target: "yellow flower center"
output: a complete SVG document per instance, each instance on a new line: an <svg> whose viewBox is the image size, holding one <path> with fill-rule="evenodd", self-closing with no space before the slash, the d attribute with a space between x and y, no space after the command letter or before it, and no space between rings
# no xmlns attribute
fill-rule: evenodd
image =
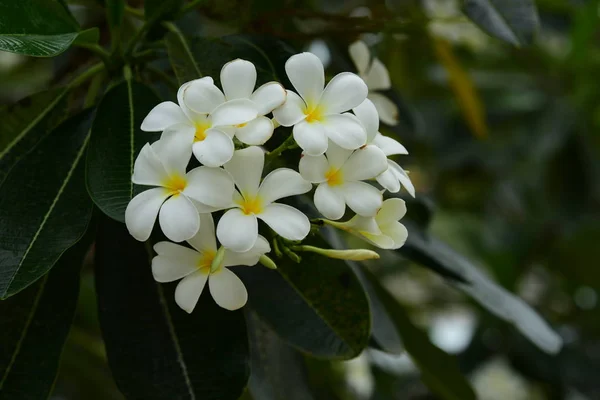
<svg viewBox="0 0 600 400"><path fill-rule="evenodd" d="M254 214L260 214L263 210L263 206L262 201L259 196L251 197L253 196L242 196L242 200L238 203L243 213L247 215Z"/></svg>
<svg viewBox="0 0 600 400"><path fill-rule="evenodd" d="M176 174L177 175L172 175L168 178L162 182L162 186L166 189L169 194L176 195L180 194L185 188L187 184L186 178Z"/></svg>
<svg viewBox="0 0 600 400"><path fill-rule="evenodd" d="M242 128L246 126L248 124L246 123L240 123L242 124L234 125L238 128Z"/></svg>
<svg viewBox="0 0 600 400"><path fill-rule="evenodd" d="M206 139L206 130L207 130L211 128L211 122L207 120L208 121L199 122L195 123L196 130L194 140L194 142L198 142L202 141Z"/></svg>
<svg viewBox="0 0 600 400"><path fill-rule="evenodd" d="M336 169L332 167L326 172L325 177L327 182L330 186L334 186L341 185L343 182L343 174L340 169Z"/></svg>
<svg viewBox="0 0 600 400"><path fill-rule="evenodd" d="M209 250L210 251L205 251L202 255L201 259L199 261L197 266L200 271L204 273L209 274L210 272L211 265L215 257L216 253L215 251Z"/></svg>
<svg viewBox="0 0 600 400"><path fill-rule="evenodd" d="M306 121L310 123L322 121L324 118L324 111L322 107L317 104L318 105L308 105L306 108L305 113L306 117Z"/></svg>

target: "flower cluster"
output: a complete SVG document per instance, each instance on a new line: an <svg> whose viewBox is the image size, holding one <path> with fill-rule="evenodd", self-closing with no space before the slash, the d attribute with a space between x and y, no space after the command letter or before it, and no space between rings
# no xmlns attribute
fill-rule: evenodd
<svg viewBox="0 0 600 400"><path fill-rule="evenodd" d="M132 180L137 185L151 186L131 200L125 214L127 229L136 240L145 241L150 237L157 218L162 231L169 240L157 243L153 248L157 254L152 261L152 272L158 283L180 280L175 293L175 300L182 309L192 313L206 284L216 304L232 311L245 305L248 295L242 282L228 267L261 263L272 268L276 264L265 255L271 251L269 241L259 234L259 220L264 222L282 244L303 241L311 231L311 223L306 215L292 206L278 202L284 198L308 193L317 185L314 195L315 206L326 219L322 221L354 234L380 248L391 249L401 247L407 236L406 229L397 221L405 214L404 202L399 199L383 200L383 191L398 192L403 185L414 197L414 189L405 171L387 156L408 153L398 142L379 133L379 115L373 103L367 98L368 87L360 77L351 73L339 73L325 86L324 67L317 57L307 52L291 56L284 67L296 91L286 90L279 82L269 82L255 89L257 74L252 62L239 59L227 63L220 72L221 90L209 76L183 84L177 94L177 102L163 102L150 111L140 127L143 131L162 132L159 141L144 146L135 161ZM298 169L276 168L264 176L265 152L262 147L280 126L292 127L292 136L284 144L293 140L303 150ZM349 253L348 258L372 257L377 254L367 250ZM344 216L347 205L356 215L347 222L335 222ZM327 250L306 246L295 247L328 255ZM332 251L331 257L344 258L343 251ZM193 156L201 165L188 169ZM376 180L382 190L367 182ZM187 241L190 247L172 243ZM213 214L220 216L215 228Z"/></svg>

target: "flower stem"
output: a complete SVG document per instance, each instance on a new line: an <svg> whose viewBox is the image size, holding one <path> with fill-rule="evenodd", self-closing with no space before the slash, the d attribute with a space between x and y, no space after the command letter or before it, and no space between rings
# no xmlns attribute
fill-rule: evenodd
<svg viewBox="0 0 600 400"><path fill-rule="evenodd" d="M272 151L267 154L266 158L267 163L271 161L285 151L285 150L290 149L297 147L297 145L294 140L293 135L290 135L282 144Z"/></svg>
<svg viewBox="0 0 600 400"><path fill-rule="evenodd" d="M76 77L68 84L69 88L74 88L78 86L86 81L98 73L104 70L105 66L103 63L98 63L93 65L87 69L81 74Z"/></svg>

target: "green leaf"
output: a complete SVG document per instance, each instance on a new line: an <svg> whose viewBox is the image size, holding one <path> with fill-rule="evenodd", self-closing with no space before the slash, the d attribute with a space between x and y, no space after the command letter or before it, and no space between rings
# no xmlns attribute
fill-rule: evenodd
<svg viewBox="0 0 600 400"><path fill-rule="evenodd" d="M15 104L3 106L0 110L0 148L0 183L4 180L12 167L67 116L68 104L66 97L67 88L59 88L35 94L22 100Z"/></svg>
<svg viewBox="0 0 600 400"><path fill-rule="evenodd" d="M251 360L251 374L249 386L253 398L263 400L310 400L314 398L310 392L307 372L302 355L284 342L252 311L247 311L246 316L249 337Z"/></svg>
<svg viewBox="0 0 600 400"><path fill-rule="evenodd" d="M0 302L0 319L2 323L2 340L0 340L0 400L45 399L49 397L55 380L63 347L74 316L79 289L79 272L85 255L91 244L92 234L63 254L52 271L39 281L16 296Z"/></svg>
<svg viewBox="0 0 600 400"><path fill-rule="evenodd" d="M24 158L15 165L0 186L0 297L5 298L14 294L31 284L49 271L64 251L73 245L81 238L87 227L91 216L92 204L85 189L85 166L82 161L88 139L93 111L85 111L63 123L48 135Z"/></svg>
<svg viewBox="0 0 600 400"><path fill-rule="evenodd" d="M489 34L514 45L519 46L531 44L535 34L539 27L539 19L534 0L464 0L463 9L465 14L485 31Z"/></svg>
<svg viewBox="0 0 600 400"><path fill-rule="evenodd" d="M181 8L185 2L182 0L145 0L144 5L144 11L146 20L151 21L167 20L172 18Z"/></svg>
<svg viewBox="0 0 600 400"><path fill-rule="evenodd" d="M208 288L204 291L194 312L188 315L174 303L175 284L158 284L153 280L149 260L148 247L132 238L124 225L105 217L101 222L96 244L96 284L99 306L99 317L110 367L117 384L124 395L129 399L159 400L170 399L237 400L245 388L249 375L249 350L243 312L239 310L231 312L218 307L211 298Z"/></svg>
<svg viewBox="0 0 600 400"><path fill-rule="evenodd" d="M100 37L100 32L98 28L94 27L80 32L77 37L72 44L80 44L78 45L87 44L98 44Z"/></svg>
<svg viewBox="0 0 600 400"><path fill-rule="evenodd" d="M161 101L150 88L142 84L128 80L113 87L100 102L92 128L89 151L87 157L87 185L90 195L97 206L107 215L119 221L124 222L124 214L128 203L134 195L134 186L131 180L135 158L144 145L157 139L159 135L141 131L140 127L143 120L152 108Z"/></svg>
<svg viewBox="0 0 600 400"><path fill-rule="evenodd" d="M0 2L0 50L38 57L50 57L58 55L67 49L78 35L79 25L61 3L55 0L20 0L18 1L8 1Z"/></svg>
<svg viewBox="0 0 600 400"><path fill-rule="evenodd" d="M347 359L355 357L366 347L370 333L369 305L364 292L356 277L343 261L324 258L313 253L302 253L302 262L298 264L286 258L276 261L278 270L270 270L262 267L250 268L237 268L236 271L248 288L250 307L286 342L313 356L334 359Z"/></svg>
<svg viewBox="0 0 600 400"><path fill-rule="evenodd" d="M125 0L105 0L106 5L106 9L107 19L110 27L113 31L121 26L125 13Z"/></svg>
<svg viewBox="0 0 600 400"><path fill-rule="evenodd" d="M407 351L421 372L421 378L431 391L443 399L450 400L464 400L475 399L475 395L468 382L459 369L455 357L449 355L432 344L428 339L427 334L413 325L405 310L398 303L380 284L375 276L366 269L362 272L389 312L400 335Z"/></svg>

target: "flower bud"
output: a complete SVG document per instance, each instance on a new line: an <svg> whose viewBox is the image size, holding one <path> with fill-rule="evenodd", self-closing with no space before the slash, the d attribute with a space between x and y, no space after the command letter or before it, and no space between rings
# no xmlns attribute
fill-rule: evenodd
<svg viewBox="0 0 600 400"><path fill-rule="evenodd" d="M263 254L260 258L259 261L261 264L267 268L275 270L276 268L277 270L277 266L273 260L267 256Z"/></svg>
<svg viewBox="0 0 600 400"><path fill-rule="evenodd" d="M333 250L335 249L324 249L311 246L304 245L294 249L294 250L313 252L324 256L329 258L349 260L356 261L362 261L372 259L378 259L380 258L379 254L373 251L365 249Z"/></svg>
<svg viewBox="0 0 600 400"><path fill-rule="evenodd" d="M220 269L223 263L224 258L225 254L225 247L221 246L218 250L215 256L212 261L210 269L211 273L215 272Z"/></svg>

